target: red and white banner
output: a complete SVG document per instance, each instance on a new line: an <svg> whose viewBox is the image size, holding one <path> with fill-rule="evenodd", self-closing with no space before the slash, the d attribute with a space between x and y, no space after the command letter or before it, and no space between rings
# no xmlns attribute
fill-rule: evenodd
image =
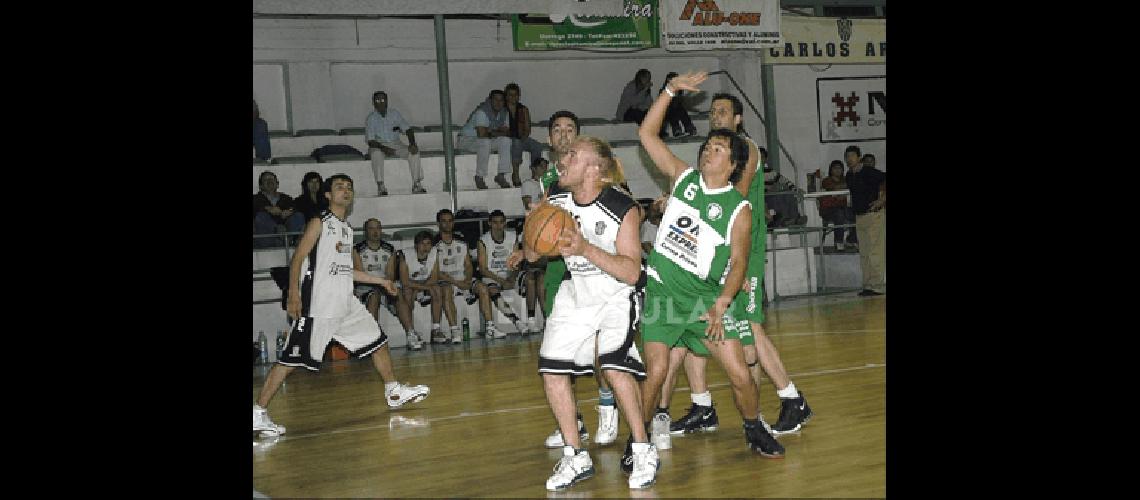
<svg viewBox="0 0 1140 500"><path fill-rule="evenodd" d="M758 49L779 46L781 42L780 22L781 14L778 0L660 0L659 8L661 23L661 46L670 51L687 51L725 49Z"/></svg>

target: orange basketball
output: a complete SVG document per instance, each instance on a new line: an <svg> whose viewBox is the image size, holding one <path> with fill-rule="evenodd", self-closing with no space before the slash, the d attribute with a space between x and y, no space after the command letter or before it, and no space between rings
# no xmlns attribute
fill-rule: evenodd
<svg viewBox="0 0 1140 500"><path fill-rule="evenodd" d="M549 203L544 203L530 212L527 216L523 231L524 243L539 254L545 256L558 256L560 245L559 238L563 228L572 227L574 223L572 215L566 210Z"/></svg>

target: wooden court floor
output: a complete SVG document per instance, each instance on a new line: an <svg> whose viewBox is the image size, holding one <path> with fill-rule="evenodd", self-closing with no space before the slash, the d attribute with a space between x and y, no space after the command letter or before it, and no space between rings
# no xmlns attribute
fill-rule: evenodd
<svg viewBox="0 0 1140 500"><path fill-rule="evenodd" d="M630 490L618 464L629 432L623 414L617 443L602 447L591 442L597 427L597 387L592 378L582 377L575 383L578 405L592 436L587 444L597 475L562 492L546 492L544 484L561 452L544 448L543 441L555 426L536 371L541 335L487 341L479 338L463 345L426 347L418 353L401 348L391 351L396 376L402 381L430 385L432 392L427 400L393 411L385 404L382 381L368 360L326 362L318 375L299 369L292 374L268 408L273 421L288 428L277 440L254 437L253 490L269 497L571 497L753 497L757 498L886 497L886 374L885 297L857 297L853 294L788 300L767 308L766 329L793 380L816 414L800 434L780 437L787 454L783 460L766 459L746 449L741 424L725 375L717 363L710 363L708 376L721 427L715 432L673 438L673 449L661 451L657 483L648 490ZM760 388L762 413L770 423L777 419L780 403L768 378ZM683 371L669 409L674 419L684 416L691 402ZM254 366L250 400L254 400L268 370Z"/></svg>

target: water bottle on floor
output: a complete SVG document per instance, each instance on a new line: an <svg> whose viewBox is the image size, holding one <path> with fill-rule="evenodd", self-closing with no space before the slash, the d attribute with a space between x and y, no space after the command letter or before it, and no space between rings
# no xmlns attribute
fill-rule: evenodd
<svg viewBox="0 0 1140 500"><path fill-rule="evenodd" d="M470 323L467 317L462 319L461 326L462 324L463 340L466 341L470 341Z"/></svg>
<svg viewBox="0 0 1140 500"><path fill-rule="evenodd" d="M280 331L277 333L276 344L276 356L275 360L280 360L284 350L286 341L287 331Z"/></svg>
<svg viewBox="0 0 1140 500"><path fill-rule="evenodd" d="M259 331L258 339L259 359L259 364L267 364L268 360L267 339L263 331Z"/></svg>

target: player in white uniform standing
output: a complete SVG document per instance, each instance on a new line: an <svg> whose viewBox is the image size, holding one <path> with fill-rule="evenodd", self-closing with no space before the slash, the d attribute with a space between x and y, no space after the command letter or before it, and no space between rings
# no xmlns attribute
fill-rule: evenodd
<svg viewBox="0 0 1140 500"><path fill-rule="evenodd" d="M394 294L395 288L392 281L354 269L353 229L345 220L347 209L353 200L353 182L347 175L337 174L324 181L319 197L327 207L320 215L309 220L290 264L289 287L287 293L287 313L294 321L281 357L270 371L253 408L253 430L264 435L277 435L285 433L285 428L272 422L265 409L287 376L299 365L318 372L326 347L334 339L359 358L369 356L385 383L385 398L389 407L396 408L410 401L417 402L427 397L430 392L428 386L403 384L397 381L393 371L386 336L364 306L353 294L353 281L377 284Z"/></svg>
<svg viewBox="0 0 1140 500"><path fill-rule="evenodd" d="M518 271L510 269L507 265L508 257L519 247L516 231L505 229L506 220L503 211L495 209L488 217L489 230L480 237L477 244L477 252L481 281L474 282L474 289L479 299L481 311L486 323L486 338L505 338L507 333L499 331L495 325L493 313L491 307L492 303L509 318L521 335L525 335L527 331L509 304L501 297L501 292L515 288Z"/></svg>
<svg viewBox="0 0 1140 500"><path fill-rule="evenodd" d="M391 244L382 240L382 224L377 218L369 218L364 224L366 239L355 246L358 258L354 263L354 267L369 274L387 279L395 282L397 290L396 295L390 295L377 285L357 284L354 293L366 306L369 312L379 321L379 305L384 305L392 315L397 316L406 333L408 349L422 350L422 340L414 330L410 297L401 292L401 285L399 281L398 268L402 264L403 254L395 249Z"/></svg>
<svg viewBox="0 0 1140 500"><path fill-rule="evenodd" d="M582 448L576 420L576 407L570 377L593 374L595 354L632 431L633 470L628 481L630 489L646 488L654 483L658 466L657 450L648 440L648 432L640 418L642 414L638 381L645 378L645 369L634 341L640 319L642 293L640 286L645 279L640 267L641 249L639 239L640 209L629 194L615 187L624 179L621 165L606 142L592 137L578 137L560 161L562 172L557 185L551 187L547 200L574 215L577 227L563 229L561 251L571 278L561 282L540 348L539 367L547 397L565 441L563 455L546 484L547 490L559 490L594 475L593 463L587 451ZM523 253L531 263L539 256L524 244ZM522 259L517 252L509 263L514 268Z"/></svg>

